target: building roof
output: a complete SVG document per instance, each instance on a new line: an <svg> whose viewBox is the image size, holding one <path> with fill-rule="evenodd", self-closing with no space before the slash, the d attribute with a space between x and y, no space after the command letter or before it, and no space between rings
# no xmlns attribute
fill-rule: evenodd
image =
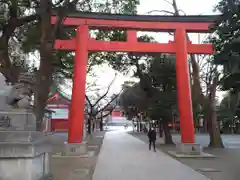
<svg viewBox="0 0 240 180"><path fill-rule="evenodd" d="M70 98L65 95L65 94L58 91L54 92L56 93L52 93L52 95L48 98L47 103L49 105L58 105L56 104L61 105L59 104L64 105L69 105L71 102Z"/></svg>
<svg viewBox="0 0 240 180"><path fill-rule="evenodd" d="M71 11L72 12L67 12L67 17L76 18L99 19L97 20L117 20L128 21L157 22L198 22L200 23L205 22L214 22L219 19L221 15L183 15L179 16L169 15L133 15L113 14L105 13L93 12ZM54 10L53 15L56 15L56 11L55 12Z"/></svg>

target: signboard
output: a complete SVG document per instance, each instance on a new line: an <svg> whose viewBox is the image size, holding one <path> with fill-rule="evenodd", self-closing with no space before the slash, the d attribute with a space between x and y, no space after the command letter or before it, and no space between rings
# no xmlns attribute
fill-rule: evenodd
<svg viewBox="0 0 240 180"><path fill-rule="evenodd" d="M11 127L10 126L10 118L7 116L1 116L0 119L0 127L5 128Z"/></svg>
<svg viewBox="0 0 240 180"><path fill-rule="evenodd" d="M54 111L54 113L52 113L52 119L66 119L67 121L68 117L68 109L56 109L52 108L54 109L50 109Z"/></svg>

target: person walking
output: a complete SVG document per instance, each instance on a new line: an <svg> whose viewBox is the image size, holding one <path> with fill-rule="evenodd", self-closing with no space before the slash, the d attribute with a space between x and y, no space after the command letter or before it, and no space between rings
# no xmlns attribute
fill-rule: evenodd
<svg viewBox="0 0 240 180"><path fill-rule="evenodd" d="M149 150L151 150L151 146L153 146L154 152L156 152L156 146L155 148L156 138L156 130L155 132L154 128L151 128L148 133L149 143Z"/></svg>

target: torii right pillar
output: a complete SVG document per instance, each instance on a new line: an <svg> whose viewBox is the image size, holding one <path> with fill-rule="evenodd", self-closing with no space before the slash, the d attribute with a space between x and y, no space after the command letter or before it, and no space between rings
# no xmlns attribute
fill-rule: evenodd
<svg viewBox="0 0 240 180"><path fill-rule="evenodd" d="M175 35L176 55L176 65L177 83L178 101L178 105L180 117L181 142L184 144L194 144L195 142L194 125L192 107L191 91L190 82L189 67L188 62L187 41L186 32L184 28L178 28L180 29L176 29Z"/></svg>

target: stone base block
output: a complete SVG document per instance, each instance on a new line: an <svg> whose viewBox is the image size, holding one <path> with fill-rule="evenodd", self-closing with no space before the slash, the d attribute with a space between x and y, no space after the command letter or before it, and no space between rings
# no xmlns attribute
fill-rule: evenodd
<svg viewBox="0 0 240 180"><path fill-rule="evenodd" d="M91 173L89 169L73 169L70 175L71 178L68 179L86 179Z"/></svg>
<svg viewBox="0 0 240 180"><path fill-rule="evenodd" d="M202 147L200 144L191 144L181 143L176 145L176 150L174 151L168 151L169 155L174 156L172 157L183 158L215 158L215 156L211 154L205 153L203 152Z"/></svg>
<svg viewBox="0 0 240 180"><path fill-rule="evenodd" d="M83 143L75 143L69 144L65 144L65 149L64 154L67 155L77 155L86 154L88 150L87 142L85 141L81 142Z"/></svg>
<svg viewBox="0 0 240 180"><path fill-rule="evenodd" d="M42 154L51 152L52 150L51 146L46 143L47 136L43 135L45 134L41 132L27 131L0 131L0 158L29 158L33 158Z"/></svg>
<svg viewBox="0 0 240 180"><path fill-rule="evenodd" d="M216 158L214 155L202 152L201 154L183 154L176 151L168 151L168 154L172 156L172 157L179 158L201 158L201 159L205 158L203 159L208 158L206 159L212 158Z"/></svg>
<svg viewBox="0 0 240 180"><path fill-rule="evenodd" d="M34 114L31 110L21 109L12 109L8 110L0 111L0 120L6 124L7 126L8 127L2 126L1 125L0 130L4 130L11 131L9 130L24 131L35 131L36 129L36 119Z"/></svg>
<svg viewBox="0 0 240 180"><path fill-rule="evenodd" d="M105 137L103 136L96 136L96 138L103 139Z"/></svg>
<svg viewBox="0 0 240 180"><path fill-rule="evenodd" d="M45 180L49 179L51 175L50 170L50 166L51 154L50 156L51 148L48 144L45 143L45 136L38 132L26 131L14 131L16 132L11 131L7 132L8 131L2 132L0 131L1 138L0 139L0 180Z"/></svg>
<svg viewBox="0 0 240 180"><path fill-rule="evenodd" d="M49 179L51 176L49 164L49 155L47 152L46 154L42 154L38 156L31 158L19 158L21 157L15 158L10 158L0 159L0 179L3 180L45 180Z"/></svg>
<svg viewBox="0 0 240 180"><path fill-rule="evenodd" d="M88 148L88 150L95 150L100 146L94 145L89 145Z"/></svg>
<svg viewBox="0 0 240 180"><path fill-rule="evenodd" d="M200 144L195 144L179 143L181 144L177 144L176 147L176 151L179 153L183 154L196 155L200 155L202 152L202 148Z"/></svg>
<svg viewBox="0 0 240 180"><path fill-rule="evenodd" d="M51 156L54 158L87 158L95 156L95 151L89 151L84 154L80 154L74 153L66 155L68 154L66 154L58 153Z"/></svg>

